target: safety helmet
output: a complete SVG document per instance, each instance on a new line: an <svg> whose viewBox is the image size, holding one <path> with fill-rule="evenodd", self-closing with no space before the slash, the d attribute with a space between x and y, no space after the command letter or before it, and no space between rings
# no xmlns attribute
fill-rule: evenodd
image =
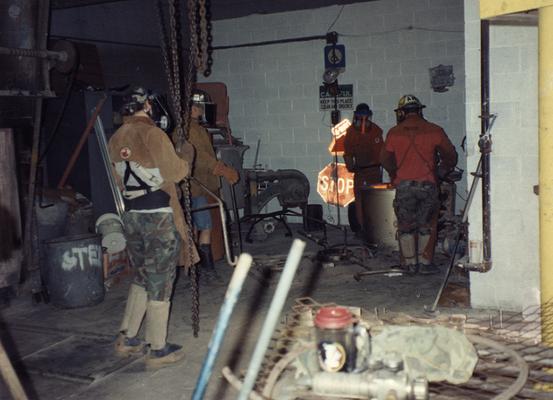
<svg viewBox="0 0 553 400"><path fill-rule="evenodd" d="M192 93L191 94L191 101L193 105L205 106L203 105L208 104L212 102L210 97L208 93L202 90L198 89L193 89Z"/></svg>
<svg viewBox="0 0 553 400"><path fill-rule="evenodd" d="M123 97L123 101L122 112L123 115L132 115L144 108L144 105L148 99L149 100L151 95L151 91L143 87L135 87L129 94Z"/></svg>
<svg viewBox="0 0 553 400"><path fill-rule="evenodd" d="M417 97L411 94L408 94L401 97L398 103L398 107L394 111L402 110L405 112L409 112L419 110L426 107L427 106L423 105Z"/></svg>
<svg viewBox="0 0 553 400"><path fill-rule="evenodd" d="M356 107L354 114L355 117L361 117L365 116L370 118L371 117L373 113L369 106L365 103L359 103Z"/></svg>
<svg viewBox="0 0 553 400"><path fill-rule="evenodd" d="M191 105L201 108L202 114L199 118L200 123L207 126L215 126L216 122L216 104L212 102L210 95L206 91L199 89L193 89L191 95Z"/></svg>
<svg viewBox="0 0 553 400"><path fill-rule="evenodd" d="M409 94L401 97L398 103L398 107L394 110L396 114L396 119L398 123L402 122L406 118L406 114L411 113L417 113L421 117L423 117L422 109L427 106L423 105L417 97L411 94Z"/></svg>

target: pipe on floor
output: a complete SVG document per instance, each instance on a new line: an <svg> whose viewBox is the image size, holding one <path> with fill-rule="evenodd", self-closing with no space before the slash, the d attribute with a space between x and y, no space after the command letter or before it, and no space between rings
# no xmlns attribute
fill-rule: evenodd
<svg viewBox="0 0 553 400"><path fill-rule="evenodd" d="M264 323L248 368L244 382L239 393L238 400L247 400L249 394L253 388L265 354L270 342L275 328L280 318L281 312L290 288L298 266L299 266L306 243L298 239L295 239L289 253L281 276L279 281Z"/></svg>
<svg viewBox="0 0 553 400"><path fill-rule="evenodd" d="M208 346L208 351L204 360L200 374L194 391L192 396L192 400L199 400L203 399L213 368L215 361L220 349L232 313L253 260L251 256L246 253L242 253L239 258L235 269L225 295L225 299L220 311L217 322Z"/></svg>

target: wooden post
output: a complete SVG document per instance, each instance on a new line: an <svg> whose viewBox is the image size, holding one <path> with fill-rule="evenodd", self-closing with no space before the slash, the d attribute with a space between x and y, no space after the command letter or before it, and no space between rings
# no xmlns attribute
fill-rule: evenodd
<svg viewBox="0 0 553 400"><path fill-rule="evenodd" d="M21 220L18 187L16 172L15 149L13 134L12 129L0 129L0 228L0 271L0 288L8 287L13 285L17 285L19 281L22 257L22 241Z"/></svg>

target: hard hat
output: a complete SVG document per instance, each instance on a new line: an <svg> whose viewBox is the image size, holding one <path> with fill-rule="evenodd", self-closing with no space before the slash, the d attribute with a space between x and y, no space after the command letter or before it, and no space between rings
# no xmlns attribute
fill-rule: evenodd
<svg viewBox="0 0 553 400"><path fill-rule="evenodd" d="M122 112L123 115L132 115L139 111L143 109L144 105L152 96L151 91L143 87L135 87L129 94L123 97L123 101Z"/></svg>
<svg viewBox="0 0 553 400"><path fill-rule="evenodd" d="M408 94L401 97L398 103L398 107L393 111L399 111L399 110L407 112L412 111L416 111L426 107L427 106L423 105L417 97L411 94Z"/></svg>
<svg viewBox="0 0 553 400"><path fill-rule="evenodd" d="M373 113L369 106L365 103L359 103L356 107L355 112L354 110L354 115L360 117L365 116L369 117L372 116Z"/></svg>
<svg viewBox="0 0 553 400"><path fill-rule="evenodd" d="M191 94L191 100L192 104L196 105L200 105L209 104L212 102L210 97L208 93L202 90L198 89L193 89L192 93Z"/></svg>

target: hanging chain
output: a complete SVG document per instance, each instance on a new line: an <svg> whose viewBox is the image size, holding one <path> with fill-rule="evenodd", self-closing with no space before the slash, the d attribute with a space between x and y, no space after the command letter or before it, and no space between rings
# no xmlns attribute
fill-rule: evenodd
<svg viewBox="0 0 553 400"><path fill-rule="evenodd" d="M181 91L179 34L180 30L177 21L179 14L175 0L169 0L170 42L169 49L167 47L167 35L164 28L164 22L161 4L158 2L158 10L160 18L160 28L162 40L162 57L168 80L176 122L176 127L173 138L177 152L181 151L188 138L188 134L190 119L190 100L193 72L193 66L189 61L185 87L184 102L181 96ZM190 192L190 181L187 177L180 185L183 192L185 221L188 232L187 250L190 263L194 249L193 235L190 227L192 226ZM199 327L199 293L197 269L196 265L190 265L192 286L192 302L191 317L194 337L198 337ZM171 63L169 59L169 51L171 55ZM189 5L195 1L190 0Z"/></svg>
<svg viewBox="0 0 553 400"><path fill-rule="evenodd" d="M203 72L204 76L207 77L211 75L211 70L213 63L213 59L212 55L213 51L212 44L213 38L212 33L211 10L211 4L210 0L206 0L205 6L206 8L206 22L207 20L206 29L207 33L206 34L206 51L207 55L205 68Z"/></svg>
<svg viewBox="0 0 553 400"><path fill-rule="evenodd" d="M198 44L199 52L198 57L196 61L196 67L199 72L204 73L207 66L207 60L208 54L207 50L208 45L207 38L207 19L206 0L198 0L199 5L198 9L199 23L199 33Z"/></svg>

